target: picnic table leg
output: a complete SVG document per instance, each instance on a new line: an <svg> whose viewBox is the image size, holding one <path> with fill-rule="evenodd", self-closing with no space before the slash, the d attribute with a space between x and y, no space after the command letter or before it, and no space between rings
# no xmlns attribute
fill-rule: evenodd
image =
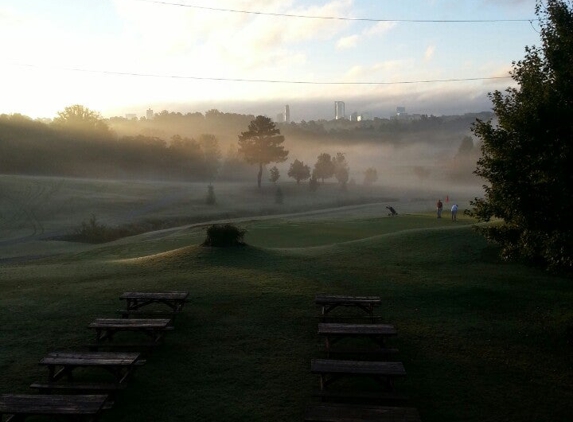
<svg viewBox="0 0 573 422"><path fill-rule="evenodd" d="M326 383L324 378L325 376L324 374L320 374L319 377L320 386L320 390L323 391L326 389Z"/></svg>

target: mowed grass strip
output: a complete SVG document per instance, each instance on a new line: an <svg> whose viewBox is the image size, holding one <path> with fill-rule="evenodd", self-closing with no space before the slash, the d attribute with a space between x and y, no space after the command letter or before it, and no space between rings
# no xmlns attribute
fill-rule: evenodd
<svg viewBox="0 0 573 422"><path fill-rule="evenodd" d="M391 345L399 348L408 376L396 383L399 389L411 396L424 421L568 421L573 413L572 368L572 347L567 331L573 324L571 280L554 277L524 266L500 263L489 245L468 226L445 224L427 216L402 216L391 224L405 224L404 230L390 231L385 218L362 221L367 232L380 234L338 244L358 222L344 218L333 224L315 222L328 228L323 235L332 243L310 248L294 247L298 234L288 239L294 225L286 221L249 223L254 246L234 249L205 249L192 242L181 248L184 233L177 232L178 247L171 250L160 245L170 237L149 239L147 246L125 243L100 248L95 256L85 253L1 266L0 311L2 346L0 350L0 392L27 392L29 384L48 375L36 364L43 354L55 348L73 348L94 340L86 325L96 317L113 316L120 306L119 293L128 290L189 290L191 299L162 348L152 355L110 412L105 414L103 421L299 421L319 379L310 373L310 359L320 356L322 343L318 335L314 296L317 292L380 295L384 302L379 312L399 330ZM275 232L285 237L273 246Z"/></svg>

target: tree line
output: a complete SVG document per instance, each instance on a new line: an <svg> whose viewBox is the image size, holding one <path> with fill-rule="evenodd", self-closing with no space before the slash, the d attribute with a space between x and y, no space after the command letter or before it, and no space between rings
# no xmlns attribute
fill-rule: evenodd
<svg viewBox="0 0 573 422"><path fill-rule="evenodd" d="M217 174L235 178L245 176L250 169L237 155L236 151L230 150L223 154L216 137L211 134L202 134L196 139L174 135L168 140L153 136L140 135L119 137L112 131L99 114L80 105L66 107L51 123L43 123L18 114L0 116L0 174L26 174L56 176L122 178L138 177L181 180L212 180Z"/></svg>
<svg viewBox="0 0 573 422"><path fill-rule="evenodd" d="M207 181L220 180L246 180L252 177L254 164L258 167L257 184L261 187L263 171L268 164L286 161L289 153L282 145L285 139L275 123L265 116L254 117L248 124L247 130L235 136L238 141L223 154L217 137L212 134L200 134L197 139L174 135L168 140L149 135L117 136L98 113L78 104L64 108L50 124L33 120L20 114L0 115L0 174L27 174L53 176L119 178L151 178L165 180ZM310 179L310 185L316 187L318 181L323 183L334 176L343 189L349 180L349 166L344 154L339 152L332 156L327 153L319 154L313 168L296 159L291 163L287 176L299 183ZM281 176L276 166L270 169L270 181L276 183ZM369 169L370 174L365 179L365 183L371 183L376 180L372 176L373 169Z"/></svg>

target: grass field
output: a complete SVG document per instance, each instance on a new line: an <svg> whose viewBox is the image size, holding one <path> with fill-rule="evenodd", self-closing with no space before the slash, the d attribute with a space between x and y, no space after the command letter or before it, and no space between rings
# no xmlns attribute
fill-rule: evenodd
<svg viewBox="0 0 573 422"><path fill-rule="evenodd" d="M493 248L471 229L472 221L462 216L458 223L436 219L426 203L402 200L393 203L401 215L387 218L382 204L358 206L326 212L276 216L264 219L249 218L237 223L248 231L245 238L249 246L237 249L211 249L198 246L204 237L204 227L191 225L141 235L102 245L72 245L14 232L0 248L12 258L0 261L0 393L29 392L28 384L46 378L46 371L37 364L47 351L80 347L93 339L86 325L97 317L114 316L121 305L118 296L125 290L189 290L191 300L162 347L154 353L101 421L299 421L319 380L310 373L310 359L321 356L322 343L316 333L314 295L319 292L381 295L383 302L380 312L400 333L392 342L409 375L396 386L411 397L425 422L466 421L570 421L573 410L573 346L571 336L573 318L571 282L521 265L500 263ZM45 228L60 229L68 217L46 211L48 204L30 211ZM49 188L28 198L47 198ZM177 210L164 208L159 214L179 215ZM147 185L141 185L137 194L154 191ZM52 197L67 191L67 180ZM104 186L99 196L114 190Z"/></svg>

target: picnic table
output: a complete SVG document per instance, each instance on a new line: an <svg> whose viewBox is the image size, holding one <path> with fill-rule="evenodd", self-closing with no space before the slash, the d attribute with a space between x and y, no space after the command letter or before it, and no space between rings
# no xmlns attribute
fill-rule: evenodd
<svg viewBox="0 0 573 422"><path fill-rule="evenodd" d="M108 397L107 395L69 395L15 394L5 394L0 396L0 421L2 421L4 416L8 416L8 420L19 421L23 421L30 416L38 416L45 415L69 417L75 420L79 419L91 422L97 421L103 409Z"/></svg>
<svg viewBox="0 0 573 422"><path fill-rule="evenodd" d="M117 383L123 383L132 375L135 370L143 361L140 361L140 353L134 352L127 353L111 352L52 352L40 360L39 364L47 367L49 372L48 381L53 382L59 380L65 375L70 382L73 378L72 373L74 369L81 367L88 368L100 368L105 370L113 375Z"/></svg>
<svg viewBox="0 0 573 422"><path fill-rule="evenodd" d="M420 418L418 412L415 408L401 407L392 407L368 405L349 405L327 404L317 404L307 408L304 419L305 422L420 422Z"/></svg>
<svg viewBox="0 0 573 422"><path fill-rule="evenodd" d="M321 315L324 320L330 312L339 307L352 307L364 310L370 318L374 319L374 308L381 304L381 300L379 296L355 296L335 295L319 294L315 296L315 303L321 307Z"/></svg>
<svg viewBox="0 0 573 422"><path fill-rule="evenodd" d="M187 300L189 293L184 291L169 291L165 292L125 292L120 296L120 300L126 300L126 311L122 312L124 317L128 317L133 314L140 313L142 308L152 304L161 304L166 305L169 309L169 313L174 315L181 312L183 307Z"/></svg>
<svg viewBox="0 0 573 422"><path fill-rule="evenodd" d="M138 319L98 318L87 326L96 331L96 342L101 343L107 341L112 342L115 334L120 331L135 332L139 332L151 337L154 344L158 344L163 338L166 332L172 329L170 319L162 319L144 318Z"/></svg>
<svg viewBox="0 0 573 422"><path fill-rule="evenodd" d="M406 376L403 364L399 362L363 361L323 359L313 359L311 362L311 372L320 375L320 390L326 390L327 386L340 378L354 376L371 377L388 387L389 390L394 391L394 378Z"/></svg>
<svg viewBox="0 0 573 422"><path fill-rule="evenodd" d="M394 326L386 324L364 324L342 323L318 323L318 334L324 336L327 356L330 354L332 344L337 342L346 337L362 337L372 339L378 346L381 351L385 350L385 338L391 336L395 336L397 332Z"/></svg>

